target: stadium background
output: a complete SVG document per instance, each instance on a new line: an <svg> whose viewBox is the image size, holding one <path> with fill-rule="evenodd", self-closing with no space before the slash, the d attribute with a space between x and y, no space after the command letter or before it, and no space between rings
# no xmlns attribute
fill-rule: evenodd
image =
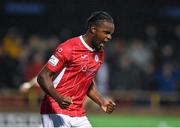
<svg viewBox="0 0 180 128"><path fill-rule="evenodd" d="M106 46L106 60L96 79L100 90L103 94L114 98L118 107L112 115L107 115L100 111L97 106L88 101L86 105L88 114L93 126L158 126L180 126L180 72L179 66L180 60L180 0L128 0L124 1L120 0L56 0L52 1L48 0L31 0L27 1L23 0L1 0L0 3L0 126L39 126L40 120L38 112L39 110L39 100L43 94L39 89L35 87L25 92L20 91L20 87L23 83L32 79L38 72L44 63L49 57L52 50L59 43L70 37L79 35L85 33L85 21L92 11L101 10L109 12L114 18L116 29L113 35L114 39Z"/></svg>

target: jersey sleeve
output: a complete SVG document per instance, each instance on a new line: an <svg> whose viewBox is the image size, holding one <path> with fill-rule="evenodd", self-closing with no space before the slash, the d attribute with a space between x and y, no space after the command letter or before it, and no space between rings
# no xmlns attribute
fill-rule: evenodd
<svg viewBox="0 0 180 128"><path fill-rule="evenodd" d="M58 72L58 71L62 70L65 65L70 62L72 54L71 53L71 47L68 47L68 45L60 44L55 50L53 54L51 56L47 63L46 62L46 67L50 70L54 72Z"/></svg>

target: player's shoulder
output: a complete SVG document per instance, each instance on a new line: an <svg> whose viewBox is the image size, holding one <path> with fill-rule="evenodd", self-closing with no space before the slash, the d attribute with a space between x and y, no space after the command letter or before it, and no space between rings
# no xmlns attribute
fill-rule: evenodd
<svg viewBox="0 0 180 128"><path fill-rule="evenodd" d="M73 37L67 40L68 41L71 43L78 42L80 41L80 37L78 35L77 37Z"/></svg>
<svg viewBox="0 0 180 128"><path fill-rule="evenodd" d="M80 40L79 37L74 37L70 38L66 40L60 44L59 45L58 47L71 47L77 44L77 42L81 41Z"/></svg>
<svg viewBox="0 0 180 128"><path fill-rule="evenodd" d="M70 53L72 52L72 48L77 44L78 41L79 43L79 37L72 37L74 38L70 38L61 43L57 46L56 51L58 51L62 53L64 53L62 52Z"/></svg>

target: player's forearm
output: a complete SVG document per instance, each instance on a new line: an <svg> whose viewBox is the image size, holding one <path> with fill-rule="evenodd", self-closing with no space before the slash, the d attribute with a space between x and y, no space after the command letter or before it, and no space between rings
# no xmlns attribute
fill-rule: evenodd
<svg viewBox="0 0 180 128"><path fill-rule="evenodd" d="M54 99L58 102L58 100L62 99L61 98L60 94L56 91L53 85L52 81L52 77L54 77L50 74L51 73L46 71L48 70L42 70L40 74L38 75L37 80L37 81L42 89L43 89L43 91Z"/></svg>
<svg viewBox="0 0 180 128"><path fill-rule="evenodd" d="M96 88L95 82L93 80L93 82L89 88L87 94L87 96L100 106L103 104L104 100L103 98Z"/></svg>

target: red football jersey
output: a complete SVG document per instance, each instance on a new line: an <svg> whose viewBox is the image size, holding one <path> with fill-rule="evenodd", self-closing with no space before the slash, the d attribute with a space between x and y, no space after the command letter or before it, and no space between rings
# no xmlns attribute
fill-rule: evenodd
<svg viewBox="0 0 180 128"><path fill-rule="evenodd" d="M47 95L46 94L44 98L41 105L41 114L54 114L52 113L61 114L65 114L71 116L84 116L85 112L83 104L84 100L85 100L87 91L101 64L103 63L104 59L104 51L102 50L98 51L98 52L93 50L92 48L88 46L81 36L80 37L76 37L68 40L58 46L53 54L50 58L46 65L46 67L57 74L54 80L53 81L54 86L59 93L63 96L69 96L72 98L72 102L74 102L66 109L61 109L57 102L51 97Z"/></svg>

